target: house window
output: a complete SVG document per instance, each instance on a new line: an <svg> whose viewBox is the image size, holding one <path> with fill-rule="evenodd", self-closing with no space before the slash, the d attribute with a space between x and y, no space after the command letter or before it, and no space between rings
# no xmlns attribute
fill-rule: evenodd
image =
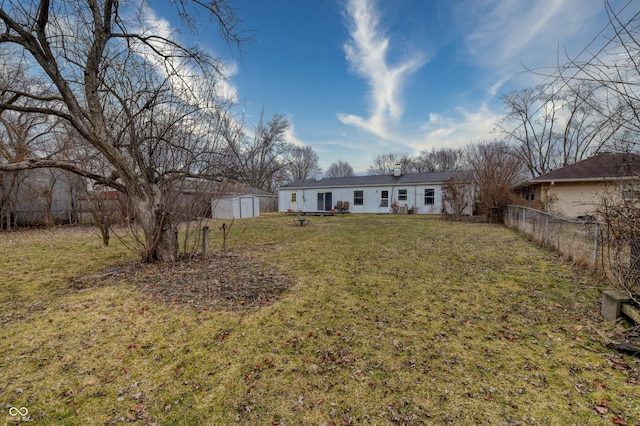
<svg viewBox="0 0 640 426"><path fill-rule="evenodd" d="M332 193L330 192L321 192L317 194L317 210L320 211L330 211L332 208Z"/></svg>
<svg viewBox="0 0 640 426"><path fill-rule="evenodd" d="M634 183L627 183L622 186L622 195L623 199L628 200L636 200L640 199L640 184Z"/></svg>
<svg viewBox="0 0 640 426"><path fill-rule="evenodd" d="M354 191L354 205L364 205L364 196L363 191Z"/></svg>
<svg viewBox="0 0 640 426"><path fill-rule="evenodd" d="M406 201L407 199L407 189L399 189L398 192L398 200L401 201Z"/></svg>
<svg viewBox="0 0 640 426"><path fill-rule="evenodd" d="M297 193L291 193L291 202L294 203L297 201Z"/></svg>
<svg viewBox="0 0 640 426"><path fill-rule="evenodd" d="M529 187L522 189L523 197L524 199L528 201L534 201L534 192L533 188Z"/></svg>
<svg viewBox="0 0 640 426"><path fill-rule="evenodd" d="M385 190L381 191L381 198L380 207L388 207L389 197L389 192L388 190Z"/></svg>
<svg viewBox="0 0 640 426"><path fill-rule="evenodd" d="M435 190L432 188L426 188L425 190L425 194L424 201L425 205L434 205L435 203Z"/></svg>

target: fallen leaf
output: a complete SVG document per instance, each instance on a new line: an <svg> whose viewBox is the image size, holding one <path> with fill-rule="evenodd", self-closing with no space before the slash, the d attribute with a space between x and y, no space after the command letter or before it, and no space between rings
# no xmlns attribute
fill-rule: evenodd
<svg viewBox="0 0 640 426"><path fill-rule="evenodd" d="M597 413L603 415L607 414L609 410L608 407L608 402L607 400L603 400L596 404L596 406L594 408Z"/></svg>
<svg viewBox="0 0 640 426"><path fill-rule="evenodd" d="M594 383L594 387L599 390L603 390L607 389L607 386L603 383L595 381Z"/></svg>
<svg viewBox="0 0 640 426"><path fill-rule="evenodd" d="M628 366L628 362L626 360L617 358L609 358L609 361L617 365L624 366Z"/></svg>
<svg viewBox="0 0 640 426"><path fill-rule="evenodd" d="M595 411L599 414L604 415L608 413L608 408L606 407L599 406L595 406Z"/></svg>
<svg viewBox="0 0 640 426"><path fill-rule="evenodd" d="M614 424L626 426L628 424L626 420L619 415L618 415L612 419Z"/></svg>
<svg viewBox="0 0 640 426"><path fill-rule="evenodd" d="M137 413L139 413L145 409L145 405L141 404L137 404L133 406L132 407L131 409Z"/></svg>

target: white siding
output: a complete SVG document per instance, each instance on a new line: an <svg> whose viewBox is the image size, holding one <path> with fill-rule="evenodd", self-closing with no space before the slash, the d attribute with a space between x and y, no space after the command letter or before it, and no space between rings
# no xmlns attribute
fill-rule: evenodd
<svg viewBox="0 0 640 426"><path fill-rule="evenodd" d="M329 192L332 194L332 203L334 207L337 201L348 201L350 213L391 213L391 206L394 201L400 206L406 206L414 209L416 214L440 214L442 210L442 186L439 182L434 184L402 185L347 187L333 187L301 189L279 189L279 212L293 211L314 212L319 211L317 204L317 194ZM425 192L427 188L434 189L434 203L430 205L425 205ZM354 205L354 191L363 191L363 205ZM382 191L388 191L389 198L387 207L381 206L381 199ZM405 189L407 193L407 200L398 200L398 194L400 189ZM296 199L297 209L291 208L291 195L296 192ZM471 215L471 205L466 213Z"/></svg>

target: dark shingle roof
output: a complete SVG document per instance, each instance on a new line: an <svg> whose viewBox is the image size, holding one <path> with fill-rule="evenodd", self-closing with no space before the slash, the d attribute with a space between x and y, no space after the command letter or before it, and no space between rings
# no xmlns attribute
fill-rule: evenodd
<svg viewBox="0 0 640 426"><path fill-rule="evenodd" d="M296 180L280 187L283 189L300 188L307 188L366 186L374 186L397 185L410 184L433 183L442 183L447 181L453 176L457 174L464 178L470 180L470 172L445 172L411 173L403 174L400 176L384 175L357 176L337 178L326 178L319 180Z"/></svg>
<svg viewBox="0 0 640 426"><path fill-rule="evenodd" d="M575 181L619 178L620 177L640 176L640 155L631 153L601 153L582 161L553 171L534 178L529 182L533 183L555 181Z"/></svg>

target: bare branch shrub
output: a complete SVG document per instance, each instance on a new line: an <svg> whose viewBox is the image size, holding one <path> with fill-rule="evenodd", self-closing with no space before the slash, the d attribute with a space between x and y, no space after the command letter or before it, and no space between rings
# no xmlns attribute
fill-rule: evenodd
<svg viewBox="0 0 640 426"><path fill-rule="evenodd" d="M445 217L453 219L458 219L465 215L465 211L473 204L473 190L472 185L462 174L456 174L444 183L442 190L442 212Z"/></svg>
<svg viewBox="0 0 640 426"><path fill-rule="evenodd" d="M507 205L518 203L518 199L511 188L523 180L524 166L520 159L515 155L510 147L504 143L498 142L482 142L468 145L465 153L469 164L474 174L473 178L476 189L476 207L479 214L484 215L490 220L503 223L503 210Z"/></svg>
<svg viewBox="0 0 640 426"><path fill-rule="evenodd" d="M638 304L640 301L640 179L622 180L606 188L598 213L599 217L604 224L601 240L603 269L610 283L617 289L631 296Z"/></svg>

